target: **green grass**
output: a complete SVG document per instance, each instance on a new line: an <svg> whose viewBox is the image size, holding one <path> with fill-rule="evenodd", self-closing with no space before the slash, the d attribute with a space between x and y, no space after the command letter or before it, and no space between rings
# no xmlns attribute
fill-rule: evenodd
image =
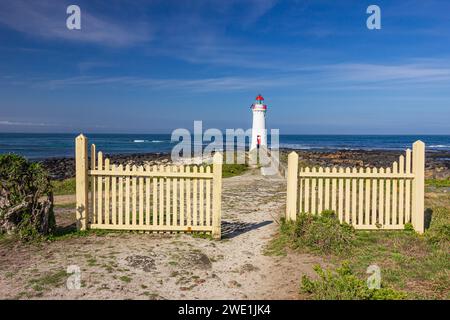
<svg viewBox="0 0 450 320"><path fill-rule="evenodd" d="M64 282L67 276L66 272L65 270L61 270L56 272L44 274L44 275L38 278L32 279L28 282L35 291L43 291L52 287L56 287L61 286Z"/></svg>
<svg viewBox="0 0 450 320"><path fill-rule="evenodd" d="M249 167L245 164L223 164L222 169L222 176L223 178L227 178L235 176L241 175L248 170Z"/></svg>
<svg viewBox="0 0 450 320"><path fill-rule="evenodd" d="M47 237L48 242L49 241L57 241L75 238L85 237L93 235L100 236L104 236L111 233L125 232L123 231L110 230L96 229L90 229L82 231L79 231L75 229L65 229L63 230L57 231Z"/></svg>
<svg viewBox="0 0 450 320"><path fill-rule="evenodd" d="M128 276L122 276L118 278L120 279L118 280L124 281L122 282L130 283L132 280L132 278Z"/></svg>
<svg viewBox="0 0 450 320"><path fill-rule="evenodd" d="M54 204L54 207L57 208L64 209L71 208L75 209L76 205L76 203L62 203L60 204Z"/></svg>
<svg viewBox="0 0 450 320"><path fill-rule="evenodd" d="M75 178L68 178L70 179L60 180L62 181L57 180L53 180L51 183L53 188L53 194L56 195L68 195L75 194L76 190L76 182Z"/></svg>
<svg viewBox="0 0 450 320"><path fill-rule="evenodd" d="M448 179L426 179L425 182L427 186L440 187L450 187L450 178L446 178Z"/></svg>
<svg viewBox="0 0 450 320"><path fill-rule="evenodd" d="M335 266L340 266L346 260L354 276L361 280L368 279L367 268L371 265L376 265L381 268L382 286L407 293L407 298L416 299L450 299L450 197L447 192L426 192L426 207L431 216L431 221L428 228L422 236L411 230L398 230L356 231L350 250L332 250L327 252L315 249L310 250L309 235L300 239L296 239L295 234L300 235L282 225L278 236L274 239L266 250L267 254L281 255L285 254L287 248L301 251L306 249L311 252L322 257L325 261ZM324 232L319 238L323 242ZM325 230L322 225L318 230ZM344 284L341 289L347 290ZM311 297L316 294L310 291Z"/></svg>
<svg viewBox="0 0 450 320"><path fill-rule="evenodd" d="M282 219L280 229L281 236L270 245L268 251L278 255L283 253L283 245L287 245L295 249L310 252L322 254L341 254L348 251L353 247L355 238L355 231L353 227L344 223L340 223L333 211L325 211L318 215L313 215L305 213L298 214L295 222L287 222Z"/></svg>
<svg viewBox="0 0 450 320"><path fill-rule="evenodd" d="M337 268L336 271L323 270L320 266L315 266L314 270L315 270L318 276L318 280L311 280L308 276L304 275L301 282L300 292L308 295L315 300L401 300L407 297L405 293L388 288L382 287L378 289L369 289L365 281L357 277L347 263L344 263L341 267Z"/></svg>

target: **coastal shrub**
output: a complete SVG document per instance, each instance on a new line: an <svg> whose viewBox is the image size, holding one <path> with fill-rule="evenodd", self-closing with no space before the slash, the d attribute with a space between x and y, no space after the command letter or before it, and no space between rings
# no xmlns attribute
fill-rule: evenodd
<svg viewBox="0 0 450 320"><path fill-rule="evenodd" d="M20 156L12 154L0 155L0 233L13 233L19 235L21 239L28 240L47 234L52 231L55 225L55 219L53 211L53 198L51 184L47 173L40 164L30 162Z"/></svg>
<svg viewBox="0 0 450 320"><path fill-rule="evenodd" d="M369 289L366 282L358 278L352 271L348 264L344 262L341 267L337 268L335 272L323 269L319 266L315 266L314 269L318 276L318 280L313 280L305 275L302 276L300 291L309 295L314 299L319 300L399 300L407 298L405 293L388 288Z"/></svg>
<svg viewBox="0 0 450 320"><path fill-rule="evenodd" d="M353 227L346 223L341 223L333 211L327 210L317 215L305 213L298 214L296 222L282 222L281 228L281 232L289 237L294 246L298 248L302 248L321 253L328 254L332 253L339 254L346 252L353 246L355 238L355 231Z"/></svg>

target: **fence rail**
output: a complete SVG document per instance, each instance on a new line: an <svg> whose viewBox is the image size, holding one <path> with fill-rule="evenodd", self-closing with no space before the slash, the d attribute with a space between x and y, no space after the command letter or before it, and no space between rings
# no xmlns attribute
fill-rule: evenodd
<svg viewBox="0 0 450 320"><path fill-rule="evenodd" d="M149 166L121 165L111 164L110 159L104 157L102 152L97 152L95 145L91 145L90 152L90 168L88 167L87 146L87 138L81 135L76 138L76 166L77 214L78 228L84 230L88 228L99 229L152 231L157 232L189 232L193 231L210 232L214 238L220 238L221 202L222 156L219 152L215 154L212 166Z"/></svg>
<svg viewBox="0 0 450 320"><path fill-rule="evenodd" d="M298 155L293 151L288 158L287 195L286 216L287 220L295 220L297 213L302 212L317 214L325 210L334 210L341 221L351 224L357 229L403 229L406 223L412 223L413 227L421 234L424 230L424 184L425 146L423 142L417 140L413 145L413 150L406 150L406 155L401 157L388 168L326 168L298 168Z"/></svg>

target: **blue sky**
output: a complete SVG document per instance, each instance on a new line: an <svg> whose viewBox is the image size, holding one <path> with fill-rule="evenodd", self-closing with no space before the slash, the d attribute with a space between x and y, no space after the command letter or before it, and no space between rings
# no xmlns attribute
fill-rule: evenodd
<svg viewBox="0 0 450 320"><path fill-rule="evenodd" d="M194 120L204 120L203 128L247 128L251 126L250 104L258 93L262 93L268 105L267 123L270 128L279 128L281 134L450 134L450 1L342 1L302 0L292 1L254 0L170 1L166 0L144 1L93 0L49 1L0 0L0 132L86 132L169 133L176 128L191 128ZM81 7L82 30L67 30L66 25L66 9L72 3ZM376 4L381 8L382 30L367 30L367 6Z"/></svg>

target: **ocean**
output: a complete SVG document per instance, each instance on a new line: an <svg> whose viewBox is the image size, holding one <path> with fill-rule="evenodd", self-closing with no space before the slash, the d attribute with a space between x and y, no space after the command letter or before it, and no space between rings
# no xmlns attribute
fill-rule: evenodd
<svg viewBox="0 0 450 320"><path fill-rule="evenodd" d="M280 135L279 141L281 148L324 151L329 150L403 150L411 146L413 142L420 139L426 143L427 150L442 151L450 151L450 135ZM22 155L29 159L40 159L58 157L74 157L74 140L77 134L40 134L18 133L0 133L0 154L15 153ZM97 149L109 154L142 153L169 153L178 142L171 142L171 134L87 134L89 142L97 144Z"/></svg>

